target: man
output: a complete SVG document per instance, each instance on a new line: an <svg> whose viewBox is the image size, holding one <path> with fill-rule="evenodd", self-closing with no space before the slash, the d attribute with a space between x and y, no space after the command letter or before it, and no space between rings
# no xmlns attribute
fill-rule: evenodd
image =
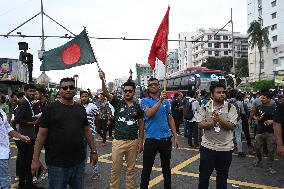
<svg viewBox="0 0 284 189"><path fill-rule="evenodd" d="M275 113L273 125L274 133L276 141L277 147L277 153L282 156L284 156L284 122L284 103L282 102L277 108Z"/></svg>
<svg viewBox="0 0 284 189"><path fill-rule="evenodd" d="M110 188L115 189L122 188L119 185L120 174L123 161L123 157L125 157L127 167L126 180L126 184L125 188L132 189L136 187L135 184L134 171L136 160L138 153L142 151L143 140L144 136L144 131L143 112L138 103L135 102L133 98L135 93L135 84L132 80L128 80L127 82L123 84L123 88L124 92L123 99L120 99L116 96L111 95L106 88L105 81L105 75L103 71L99 69L99 76L102 81L102 88L104 95L110 103L115 109L114 122L114 139L112 143L112 160L113 160L111 173L111 177ZM139 141L138 138L138 129L139 131Z"/></svg>
<svg viewBox="0 0 284 189"><path fill-rule="evenodd" d="M165 99L167 94L164 92L160 95L160 89L158 79L154 78L150 78L148 81L149 96L141 100L141 106L144 111L145 129L145 139L143 157L143 168L141 176L141 181L140 188L144 189L148 188L150 176L156 155L159 151L161 160L161 164L164 180L164 188L167 189L171 188L171 172L170 163L172 147L172 142L171 138L173 137L174 145L177 149L179 144L175 128L174 120L171 114L171 110L169 101Z"/></svg>
<svg viewBox="0 0 284 189"><path fill-rule="evenodd" d="M99 120L99 114L97 106L94 103L90 102L90 93L87 91L80 91L80 99L81 103L85 109L87 114L87 117L91 131L92 131L92 135L94 139L94 143L96 141L96 137L95 139L96 133L96 125L98 124ZM94 164L93 165L93 172L92 179L95 180L98 178L98 164L96 163ZM87 151L88 153L88 150Z"/></svg>
<svg viewBox="0 0 284 189"><path fill-rule="evenodd" d="M10 122L10 121L12 117L13 112L16 107L18 103L18 99L16 94L14 91L10 96L10 100L8 105L9 107L8 121Z"/></svg>
<svg viewBox="0 0 284 189"><path fill-rule="evenodd" d="M86 153L86 140L91 150L90 155L91 163L96 163L98 158L96 149L90 128L88 124L87 115L85 110L82 106L75 104L73 99L76 93L75 82L73 78L63 78L60 82L60 88L59 93L61 98L57 101L49 105L45 108L41 117L41 123L36 141L32 164L32 170L35 175L41 165L39 159L43 144L45 147L45 159L48 169L49 189L66 189L68 184L70 189L83 189L84 181L83 177L84 173Z"/></svg>
<svg viewBox="0 0 284 189"><path fill-rule="evenodd" d="M6 113L2 110L0 109L0 157L0 188L3 189L10 189L11 187L11 178L9 172L9 158L10 154L9 137L10 136L18 138L22 141L26 143L28 143L30 139L29 138L28 136L24 136L13 130L13 128L9 125Z"/></svg>
<svg viewBox="0 0 284 189"><path fill-rule="evenodd" d="M31 139L29 143L27 143L20 141L18 151L19 149L19 188L37 188L37 187L33 185L33 179L31 171L31 166L34 147L36 135L35 137L35 126L34 113L32 109L32 102L35 96L36 88L37 87L33 84L28 84L24 86L24 92L25 94L22 100L20 101L15 113L14 123L19 125L19 133L27 136Z"/></svg>
<svg viewBox="0 0 284 189"><path fill-rule="evenodd" d="M233 137L233 133L237 122L237 118L238 114L235 106L225 101L226 95L226 89L224 85L220 83L210 86L210 91L212 99L207 104L202 106L198 115L197 121L198 123L198 127L204 129L204 136L203 134L200 150L199 180L198 189L207 189L209 186L209 179L214 169L215 169L217 174L216 181L216 189L226 189L229 169L232 159L232 152L234 148Z"/></svg>
<svg viewBox="0 0 284 189"><path fill-rule="evenodd" d="M196 120L200 107L199 105L199 101L195 99L196 95L196 92L192 90L190 91L188 91L188 98L184 99L184 112L185 124L187 125L188 129L188 145L191 147L197 148L199 147L198 134L198 128ZM193 145L192 141L194 137L194 145ZM189 115L187 116L185 116L185 115ZM186 108L187 107L189 108Z"/></svg>
<svg viewBox="0 0 284 189"><path fill-rule="evenodd" d="M260 164L262 160L262 152L263 144L265 143L267 144L268 156L268 167L267 171L272 174L276 173L276 172L273 168L274 155L275 151L275 138L273 132L273 120L275 111L275 107L271 105L271 93L267 91L262 93L261 100L262 104L256 108L256 113L254 117L258 122L257 129L257 133L255 139L256 140L255 147L256 152L257 160L254 165L255 166L260 166Z"/></svg>

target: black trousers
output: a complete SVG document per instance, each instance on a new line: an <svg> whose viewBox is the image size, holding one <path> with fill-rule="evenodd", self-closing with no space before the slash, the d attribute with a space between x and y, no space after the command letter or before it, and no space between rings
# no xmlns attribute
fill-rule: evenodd
<svg viewBox="0 0 284 189"><path fill-rule="evenodd" d="M242 117L241 115L242 123L242 128L243 132L244 132L248 147L252 147L251 139L249 131L248 119L247 118L244 114Z"/></svg>
<svg viewBox="0 0 284 189"><path fill-rule="evenodd" d="M201 145L200 152L200 156L199 177L199 182L198 189L208 189L209 185L209 179L214 169L216 170L217 177L216 178L216 189L227 189L227 183L229 168L231 164L232 160L232 151L217 151L211 150L202 146Z"/></svg>
<svg viewBox="0 0 284 189"><path fill-rule="evenodd" d="M188 133L188 145L192 147L193 146L192 139L193 137L194 139L194 146L199 146L198 137L198 126L197 122L188 122L189 127L188 130L189 128Z"/></svg>
<svg viewBox="0 0 284 189"><path fill-rule="evenodd" d="M31 186L33 183L33 179L31 171L31 167L32 159L34 151L34 147L35 141L34 139L31 139L29 143L20 142L19 149L20 152L19 157L19 187L21 188Z"/></svg>
<svg viewBox="0 0 284 189"><path fill-rule="evenodd" d="M103 143L107 142L106 141L107 125L107 119L100 119L99 124L96 129L97 132L103 140Z"/></svg>
<svg viewBox="0 0 284 189"><path fill-rule="evenodd" d="M19 177L20 173L20 160L19 162L20 158L20 149L19 151L21 142L20 140L14 140L17 147L17 151L16 166L16 176Z"/></svg>
<svg viewBox="0 0 284 189"><path fill-rule="evenodd" d="M162 140L152 139L147 139L145 140L143 156L143 168L141 176L141 181L140 188L143 189L148 189L149 182L151 173L155 158L157 153L160 153L160 155L162 171L164 179L164 189L171 189L171 174L170 161L171 157L172 143L171 138L160 139Z"/></svg>

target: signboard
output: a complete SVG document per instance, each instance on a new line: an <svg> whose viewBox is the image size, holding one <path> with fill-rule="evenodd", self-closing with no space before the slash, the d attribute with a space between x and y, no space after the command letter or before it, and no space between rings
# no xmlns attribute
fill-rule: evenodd
<svg viewBox="0 0 284 189"><path fill-rule="evenodd" d="M16 59L0 58L0 81L17 81L27 83L28 79L27 77L28 73L27 66L23 64L17 60Z"/></svg>

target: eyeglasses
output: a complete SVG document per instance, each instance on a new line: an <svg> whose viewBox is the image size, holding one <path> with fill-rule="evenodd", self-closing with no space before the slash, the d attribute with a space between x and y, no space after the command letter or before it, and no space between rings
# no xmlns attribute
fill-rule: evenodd
<svg viewBox="0 0 284 189"><path fill-rule="evenodd" d="M132 90L124 90L124 93L128 93L126 92L132 93L134 91Z"/></svg>
<svg viewBox="0 0 284 189"><path fill-rule="evenodd" d="M150 87L155 86L158 86L158 83L152 83L147 85Z"/></svg>
<svg viewBox="0 0 284 189"><path fill-rule="evenodd" d="M64 91L68 90L68 88L71 90L75 90L75 87L72 85L68 86L65 86L61 87Z"/></svg>

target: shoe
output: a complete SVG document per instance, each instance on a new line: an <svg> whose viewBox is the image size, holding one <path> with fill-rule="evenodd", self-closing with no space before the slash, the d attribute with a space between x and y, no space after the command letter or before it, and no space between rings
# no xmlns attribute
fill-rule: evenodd
<svg viewBox="0 0 284 189"><path fill-rule="evenodd" d="M270 166L267 170L270 174L274 174L278 171L275 170L271 167Z"/></svg>
<svg viewBox="0 0 284 189"><path fill-rule="evenodd" d="M256 160L253 165L255 167L260 167L261 163L261 160Z"/></svg>
<svg viewBox="0 0 284 189"><path fill-rule="evenodd" d="M19 180L19 177L17 175L14 180L17 181Z"/></svg>
<svg viewBox="0 0 284 189"><path fill-rule="evenodd" d="M239 152L238 155L238 157L242 158L247 156L246 155L246 154L242 152Z"/></svg>

